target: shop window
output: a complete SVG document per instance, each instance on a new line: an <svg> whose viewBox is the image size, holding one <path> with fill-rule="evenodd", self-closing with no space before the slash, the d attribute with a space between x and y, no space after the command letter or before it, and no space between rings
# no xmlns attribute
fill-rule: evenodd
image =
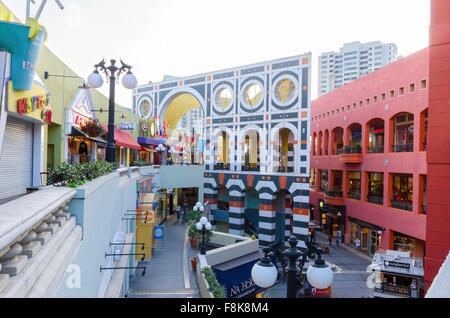
<svg viewBox="0 0 450 318"><path fill-rule="evenodd" d="M351 171L348 174L348 194L347 194L349 198L357 200L360 200L361 190L361 172Z"/></svg>
<svg viewBox="0 0 450 318"><path fill-rule="evenodd" d="M310 171L310 189L314 191L316 190L316 169L311 168Z"/></svg>
<svg viewBox="0 0 450 318"><path fill-rule="evenodd" d="M414 115L410 113L402 113L394 116L394 137L393 152L413 152L414 130Z"/></svg>
<svg viewBox="0 0 450 318"><path fill-rule="evenodd" d="M320 179L321 177L320 184L320 191L323 192L327 191L328 189L328 171L326 170L320 170Z"/></svg>
<svg viewBox="0 0 450 318"><path fill-rule="evenodd" d="M392 177L393 178L392 183L393 186L392 191L392 199L391 203L392 207L408 211L412 211L413 191L413 175L405 174L393 174Z"/></svg>
<svg viewBox="0 0 450 318"><path fill-rule="evenodd" d="M394 250L404 252L409 252L411 256L415 255L415 249L416 241L414 238L398 233L395 232L393 238L394 246Z"/></svg>
<svg viewBox="0 0 450 318"><path fill-rule="evenodd" d="M421 203L419 208L421 213L423 214L427 214L427 176L425 175L421 175L420 177L421 195Z"/></svg>
<svg viewBox="0 0 450 318"><path fill-rule="evenodd" d="M368 173L368 202L372 202L371 203L383 205L383 199L384 193L383 195L384 185L384 174L382 173Z"/></svg>

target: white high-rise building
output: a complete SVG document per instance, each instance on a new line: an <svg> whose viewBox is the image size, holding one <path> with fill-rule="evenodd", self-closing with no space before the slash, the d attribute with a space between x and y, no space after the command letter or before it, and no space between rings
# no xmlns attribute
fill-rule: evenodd
<svg viewBox="0 0 450 318"><path fill-rule="evenodd" d="M360 77L368 74L398 59L397 52L397 46L392 43L384 44L379 41L365 43L357 42L345 43L339 52L330 52L322 53L319 57L319 87L318 91L319 97Z"/></svg>

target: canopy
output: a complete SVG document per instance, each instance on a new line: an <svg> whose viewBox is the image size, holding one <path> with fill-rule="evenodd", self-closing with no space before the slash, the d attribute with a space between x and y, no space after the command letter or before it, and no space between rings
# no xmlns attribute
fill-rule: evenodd
<svg viewBox="0 0 450 318"><path fill-rule="evenodd" d="M120 128L114 127L114 138L115 144L116 146L139 150L141 149L141 147L130 133L119 129ZM102 124L103 127L107 130L108 130L108 126L104 124Z"/></svg>
<svg viewBox="0 0 450 318"><path fill-rule="evenodd" d="M75 126L72 126L71 134L68 136L78 137L82 137L93 141L96 142L104 144L107 144L107 142L102 138L98 136L99 137L92 137L85 133L79 128Z"/></svg>
<svg viewBox="0 0 450 318"><path fill-rule="evenodd" d="M166 140L164 139L153 138L145 137L138 137L138 143L142 145L150 145L157 146L160 144L165 144L166 142Z"/></svg>

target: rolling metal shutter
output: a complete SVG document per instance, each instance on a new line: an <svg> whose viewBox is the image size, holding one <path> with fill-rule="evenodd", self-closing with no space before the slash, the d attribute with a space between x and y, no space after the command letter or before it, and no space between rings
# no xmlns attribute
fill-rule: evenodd
<svg viewBox="0 0 450 318"><path fill-rule="evenodd" d="M3 146L0 155L0 200L26 193L26 189L32 185L33 138L33 125L28 123L18 121L17 119L8 118L5 131Z"/></svg>

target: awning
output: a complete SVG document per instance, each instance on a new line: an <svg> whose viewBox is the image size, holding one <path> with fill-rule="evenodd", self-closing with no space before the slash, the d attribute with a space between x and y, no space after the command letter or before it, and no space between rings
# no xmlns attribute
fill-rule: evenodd
<svg viewBox="0 0 450 318"><path fill-rule="evenodd" d="M379 226L368 223L354 218L349 217L349 221L353 223L357 224L363 227L369 228L378 231L384 231L385 229Z"/></svg>
<svg viewBox="0 0 450 318"><path fill-rule="evenodd" d="M138 137L137 142L138 140L138 143L145 146L150 145L157 146L160 144L165 144L166 142L166 140L164 139L153 138L145 137Z"/></svg>
<svg viewBox="0 0 450 318"><path fill-rule="evenodd" d="M118 129L120 128L114 127L114 137L115 145L119 147L129 148L131 149L140 150L141 146L137 143L133 136L128 132ZM108 126L104 124L103 123L103 127L107 130L108 130Z"/></svg>
<svg viewBox="0 0 450 318"><path fill-rule="evenodd" d="M72 126L71 133L69 136L78 137L82 137L93 141L96 142L104 144L107 144L107 141L100 137L101 136L96 137L92 137L85 133L79 128L75 126Z"/></svg>
<svg viewBox="0 0 450 318"><path fill-rule="evenodd" d="M150 147L147 147L141 146L141 151L151 152L156 153L156 150Z"/></svg>

